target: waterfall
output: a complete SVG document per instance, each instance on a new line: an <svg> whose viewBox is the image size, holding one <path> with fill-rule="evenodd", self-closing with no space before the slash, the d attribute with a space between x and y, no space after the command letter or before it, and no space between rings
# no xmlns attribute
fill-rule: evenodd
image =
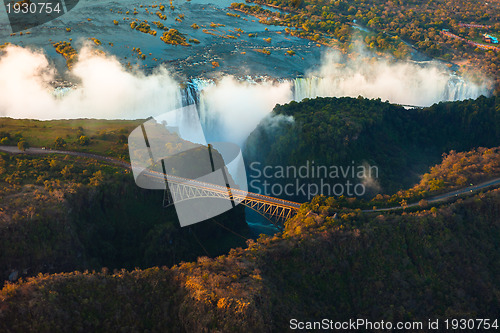
<svg viewBox="0 0 500 333"><path fill-rule="evenodd" d="M356 88L346 89L345 84L348 79L341 77L335 79L312 76L304 78L289 79L277 80L271 79L258 82L250 78L246 78L242 81L253 84L274 83L287 83L291 85L293 100L300 101L305 98L328 97L341 97L345 96L356 97L360 95L369 98L379 98L400 104L427 106L444 101L455 101L478 98L481 95L489 95L490 91L486 87L467 82L462 78L453 74L444 80L433 86L437 90L429 93L424 84L413 87L406 96L397 96L391 99L384 96L370 96L372 91L368 90L365 94L362 90L363 86L358 87L359 91ZM217 119L210 113L210 109L203 94L203 90L209 87L217 86L213 80L203 79L191 79L185 85L181 92L182 98L182 106L195 104L199 107L200 119L204 125L208 128L214 129L217 124ZM387 91L386 95L390 98L391 92ZM421 95L422 90L428 94Z"/></svg>
<svg viewBox="0 0 500 333"><path fill-rule="evenodd" d="M195 78L187 81L184 88L181 88L182 102L182 106L190 105L195 103L196 105L200 104L200 96L203 89L214 84L214 81L206 79L200 78Z"/></svg>
<svg viewBox="0 0 500 333"><path fill-rule="evenodd" d="M425 80L421 78L407 78L405 81L401 80L392 80L393 87L381 87L376 80L372 81L360 74L358 74L348 77L341 76L324 78L313 76L302 78L293 79L293 100L300 101L305 98L326 97L344 97L342 96L355 97L362 96L368 98L378 98L397 104L421 106L427 106L444 101L455 101L469 99L474 99L482 95L490 95L490 91L485 85L478 85L471 82L467 82L462 78L454 74L445 76L444 75L435 80Z"/></svg>
<svg viewBox="0 0 500 333"><path fill-rule="evenodd" d="M322 79L318 77L309 77L307 78L298 78L293 80L293 99L296 101L300 101L305 98L326 97L330 95L325 91L325 87L322 83Z"/></svg>
<svg viewBox="0 0 500 333"><path fill-rule="evenodd" d="M425 76L414 78L405 78L404 82L393 80L394 89L386 89L377 85L377 81L371 82L366 77L352 76L326 77L310 76L303 78L277 80L270 78L256 78L246 77L234 81L232 85L246 85L250 87L264 86L269 87L283 86L283 89L290 89L289 96L284 100L276 101L276 103L288 102L292 100L300 101L306 98L325 97L362 96L368 98L380 98L394 103L406 105L427 106L443 101L452 101L476 98L482 95L489 95L490 91L484 86L480 86L466 81L462 78L453 74L441 75L435 80L427 80ZM187 81L181 89L181 106L194 104L197 108L202 126L207 135L207 139L215 141L229 139L222 134L224 130L224 118L235 110L220 110L220 106L214 104L211 98L215 93L220 94L222 90L227 89L227 99L238 98L230 93L234 92L226 87L219 87L215 81L209 79L198 78ZM244 117L240 121L245 122ZM273 111L269 109L267 113ZM240 124L230 124L236 126Z"/></svg>
<svg viewBox="0 0 500 333"><path fill-rule="evenodd" d="M255 123L255 117L260 117L257 123L272 111L273 106L278 103L282 104L293 100L300 101L305 98L326 97L341 97L345 96L354 97L379 98L390 102L404 105L427 106L443 101L451 101L468 99L491 94L485 86L479 86L456 75L440 71L430 78L425 74L412 77L397 76L391 80L384 77L385 81L389 81L392 85L380 86L379 77L362 74L321 77L313 75L303 78L277 80L270 78L254 78L248 77L237 79L232 78L230 82L215 81L201 78L191 79L181 86L181 97L180 106L196 105L202 127L208 141L230 141L240 144L244 144L240 134L248 130L250 117ZM260 99L268 99L273 102L265 105L259 104ZM278 89L281 94L274 95L270 89ZM235 118L234 114L239 112L239 118ZM241 105L245 103L253 105Z"/></svg>
<svg viewBox="0 0 500 333"><path fill-rule="evenodd" d="M214 86L215 82L212 80L200 78L189 79L184 88L181 88L182 106L192 105L192 104L196 105L199 116L199 119L206 135L208 141L215 141L219 139L215 135L219 120L216 112L211 112L210 107L206 101L204 90L209 87Z"/></svg>
<svg viewBox="0 0 500 333"><path fill-rule="evenodd" d="M217 81L203 78L194 78L182 83L171 82L163 85L161 80L154 86L155 92L146 91L150 97L136 100L132 98L128 108L136 112L129 112L130 117L154 116L189 105L195 105L207 141L229 141L242 145L248 135L266 115L270 113L275 105L287 103L293 100L300 101L305 98L350 96L355 97L377 98L404 105L428 106L441 101L450 101L476 98L481 95L491 95L486 85L480 86L448 72L429 71L417 72L411 75L403 71L396 73L381 73L359 72L333 73L321 76L310 75L304 78L288 79L277 79L266 77L250 77L236 78L229 76L223 77ZM54 84L52 94L59 104L64 105L66 101L71 106L71 100L78 102L78 98L86 88L85 86L62 84ZM141 114L141 109L146 111Z"/></svg>
<svg viewBox="0 0 500 333"><path fill-rule="evenodd" d="M489 92L484 88L474 84L468 83L462 78L455 75L452 75L447 83L446 87L443 93L442 98L443 101L453 101L470 99L474 99L481 95L489 95Z"/></svg>

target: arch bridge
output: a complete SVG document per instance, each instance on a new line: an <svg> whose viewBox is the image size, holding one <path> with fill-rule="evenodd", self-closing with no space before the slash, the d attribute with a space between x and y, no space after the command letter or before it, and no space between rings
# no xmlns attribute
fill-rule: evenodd
<svg viewBox="0 0 500 333"><path fill-rule="evenodd" d="M228 195L234 206L241 204L257 212L279 228L283 228L285 221L294 216L297 212L301 204L294 202L264 195L232 188L226 188L212 184L204 183L192 180L177 182L171 178L181 178L169 176L168 185L164 195L164 207L170 206L176 203L198 198L214 198L227 200Z"/></svg>

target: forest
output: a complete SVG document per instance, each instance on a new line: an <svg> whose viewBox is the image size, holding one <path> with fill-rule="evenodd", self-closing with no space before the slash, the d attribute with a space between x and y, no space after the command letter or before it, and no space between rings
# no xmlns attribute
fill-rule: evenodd
<svg viewBox="0 0 500 333"><path fill-rule="evenodd" d="M452 151L467 151L477 147L495 148L500 141L500 104L497 97L481 97L475 100L440 103L427 108L407 109L384 101L359 98L327 98L305 99L301 103L293 102L276 106L272 113L259 124L249 137L244 148L245 160L259 162L263 165L299 166L314 161L316 165L331 166L361 165L366 164L378 167L381 193L391 194L417 183L420 175L426 172L428 168L440 162L443 154ZM278 182L289 181L277 179ZM293 117L293 121L289 121L289 117Z"/></svg>
<svg viewBox="0 0 500 333"><path fill-rule="evenodd" d="M400 321L455 318L496 318L500 305L500 251L498 244L500 233L499 191L495 190L434 209L402 214L368 214L352 211L336 215L325 198L317 197L311 203L303 205L298 215L287 222L285 230L274 236L262 236L256 241L248 240L246 248L235 248L226 255L215 257L200 257L194 262L145 269L88 271L38 275L14 284L7 283L0 292L0 330L7 332L47 332L72 327L77 331L107 331L196 332L204 330L258 332L282 331L288 327L290 318L309 320L326 317L338 320L361 317L373 320Z"/></svg>
<svg viewBox="0 0 500 333"><path fill-rule="evenodd" d="M232 247L245 245L243 235L248 235L248 227L244 221L244 212L240 207L220 216L188 228L180 228L174 207L163 208L163 191L150 191L138 189L130 172L120 166L86 158L56 154L45 156L0 154L0 280L5 281L15 272L16 277L25 277L43 273L90 269L144 268L156 265L173 265L183 261L193 260L202 255L218 255L226 252Z"/></svg>

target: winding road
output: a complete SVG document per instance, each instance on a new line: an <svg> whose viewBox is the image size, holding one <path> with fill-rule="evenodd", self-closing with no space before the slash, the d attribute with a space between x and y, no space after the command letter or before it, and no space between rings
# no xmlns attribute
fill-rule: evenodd
<svg viewBox="0 0 500 333"><path fill-rule="evenodd" d="M496 178L476 185L471 184L470 186L442 194L428 198L424 199L428 204L444 202L451 199L478 191L486 188L493 187L500 185L500 178ZM363 210L363 212L376 212L391 211L400 210L404 208L401 206L397 206L393 207L367 210ZM419 202L415 203L408 204L405 208L409 208L418 206Z"/></svg>
<svg viewBox="0 0 500 333"><path fill-rule="evenodd" d="M20 151L16 146L0 146L0 150L12 154L62 154L82 157L91 158L121 166L127 169L131 169L130 163L113 158L95 154L81 152L58 150L39 148L29 148L24 151ZM425 199L430 204L444 202L448 200L484 189L500 185L500 178L496 178L476 185L472 184L467 187L449 192ZM290 207L295 209L299 208L301 204L299 203L245 191L233 189L233 195L246 196L255 200L265 201ZM204 183L189 179L173 176L169 176L169 181L174 179L180 182L197 182L202 187L216 191L227 191L227 189L213 184ZM404 209L400 206L366 210L362 212L375 212L394 211ZM151 171L154 177L164 181L163 175L159 176L156 172ZM410 203L405 208L417 207L420 203Z"/></svg>

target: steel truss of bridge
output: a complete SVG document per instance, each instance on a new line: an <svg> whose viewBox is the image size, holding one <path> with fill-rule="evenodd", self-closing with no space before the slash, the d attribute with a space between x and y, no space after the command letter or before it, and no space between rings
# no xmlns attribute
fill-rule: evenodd
<svg viewBox="0 0 500 333"><path fill-rule="evenodd" d="M218 189L207 187L202 187L187 183L178 183L170 182L165 190L164 195L163 206L168 207L176 203L192 199L205 198L214 198L228 200L228 196L234 205L241 204L257 212L279 228L283 228L285 221L294 216L297 212L300 204L288 201L234 189L228 188L222 188Z"/></svg>

